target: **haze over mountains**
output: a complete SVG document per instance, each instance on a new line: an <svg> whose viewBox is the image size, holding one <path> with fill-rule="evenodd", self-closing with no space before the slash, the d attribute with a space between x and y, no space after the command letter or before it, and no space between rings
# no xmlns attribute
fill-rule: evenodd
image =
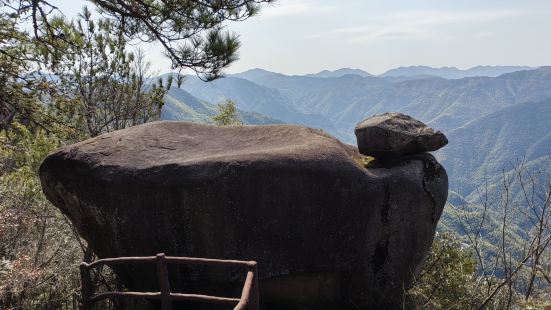
<svg viewBox="0 0 551 310"><path fill-rule="evenodd" d="M444 132L450 140L449 145L436 154L450 174L450 189L467 198L486 178L491 179L501 174L503 169L510 169L512 162L524 157L530 166L543 167L544 160L551 152L551 67L532 68L524 67L480 67L464 70L446 68L410 67L391 70L380 76L373 76L361 70L345 69L301 76L292 76L256 69L233 75L206 84L195 77L188 77L181 89L170 89L163 113L163 118L208 122L210 117L215 111L215 104L226 99L234 99L246 123L261 124L282 122L299 124L323 129L347 143L355 144L354 127L359 121L371 115L391 111L406 113Z"/></svg>
<svg viewBox="0 0 551 310"><path fill-rule="evenodd" d="M305 76L314 77L326 78L331 77L339 77L350 74L355 75L366 77L369 76L373 76L373 75L360 69L344 68L332 71L328 70L324 70L314 74L309 74Z"/></svg>
<svg viewBox="0 0 551 310"><path fill-rule="evenodd" d="M458 79L468 77L480 76L495 77L500 75L517 71L536 69L534 67L522 66L478 66L463 70L455 67L446 67L436 68L425 66L410 66L408 67L401 67L390 70L379 76L384 77L400 77L423 76L423 75L430 76L436 76L448 79Z"/></svg>

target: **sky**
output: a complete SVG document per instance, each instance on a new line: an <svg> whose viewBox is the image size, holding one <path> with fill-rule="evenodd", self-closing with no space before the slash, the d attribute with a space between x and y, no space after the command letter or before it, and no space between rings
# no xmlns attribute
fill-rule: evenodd
<svg viewBox="0 0 551 310"><path fill-rule="evenodd" d="M551 0L546 0L280 0L264 6L260 14L245 21L228 23L226 28L239 34L241 40L240 59L227 69L226 73L235 73L257 68L288 74L304 74L347 67L361 69L373 74L379 74L398 66L426 65L435 67L452 66L464 69L479 65L523 65L534 66L551 65ZM161 47L154 44L142 46L156 73L170 72L170 62L163 56ZM81 0L51 0L69 17L75 15L85 3Z"/></svg>

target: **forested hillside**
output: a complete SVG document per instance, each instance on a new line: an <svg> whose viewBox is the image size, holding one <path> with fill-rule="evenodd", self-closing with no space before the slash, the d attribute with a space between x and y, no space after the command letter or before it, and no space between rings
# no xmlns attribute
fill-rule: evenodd
<svg viewBox="0 0 551 310"><path fill-rule="evenodd" d="M462 126L447 133L449 140L453 142L438 153L438 158L444 163L449 174L455 176L450 181L450 186L458 191L474 198L472 193L478 185L484 184L486 180L495 183L502 173L512 170L519 160L524 160L526 165L532 165L549 157L551 153L551 98L540 102L528 102L510 106L476 119Z"/></svg>
<svg viewBox="0 0 551 310"><path fill-rule="evenodd" d="M180 88L173 88L164 96L164 104L161 113L161 119L168 120L181 120L204 123L213 123L212 117L218 114L217 107L216 105L196 98L187 92ZM263 115L255 112L239 110L238 113L238 117L246 124L260 125L265 124L276 124L283 123L282 121L272 118Z"/></svg>

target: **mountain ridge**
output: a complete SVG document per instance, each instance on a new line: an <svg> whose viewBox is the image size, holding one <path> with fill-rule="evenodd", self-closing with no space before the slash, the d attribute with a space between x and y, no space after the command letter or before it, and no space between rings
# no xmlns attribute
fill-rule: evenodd
<svg viewBox="0 0 551 310"><path fill-rule="evenodd" d="M317 73L309 74L304 75L304 76L315 77L325 78L332 77L340 77L346 75L356 75L364 77L370 76L374 76L373 75L365 71L360 69L344 68L339 68L341 69L333 70L334 71L328 70L324 70Z"/></svg>
<svg viewBox="0 0 551 310"><path fill-rule="evenodd" d="M410 66L408 67L400 67L389 70L378 76L383 77L402 77L407 76L407 77L428 75L440 77L448 79L460 79L462 78L479 76L496 77L508 73L519 71L537 69L537 67L521 66L477 66L466 69L459 69L455 67L441 67L439 68L427 66Z"/></svg>
<svg viewBox="0 0 551 310"><path fill-rule="evenodd" d="M234 76L246 79L253 79L265 76L275 75L284 76L295 76L324 78L339 77L350 74L365 77L373 76L386 78L409 77L439 77L447 79L456 79L479 76L496 77L501 75L518 71L533 70L543 67L541 66L517 66L485 65L480 65L465 69L461 69L452 66L436 67L421 65L413 66L402 66L390 69L378 75L370 73L362 69L356 68L341 68L333 70L324 69L316 73L302 74L285 74L271 71L260 68L255 68L240 72L227 75Z"/></svg>

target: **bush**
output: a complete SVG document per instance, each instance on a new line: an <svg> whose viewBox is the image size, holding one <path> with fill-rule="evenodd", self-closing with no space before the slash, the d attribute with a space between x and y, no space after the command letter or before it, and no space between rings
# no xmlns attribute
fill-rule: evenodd
<svg viewBox="0 0 551 310"><path fill-rule="evenodd" d="M72 303L73 295L79 287L78 267L82 254L78 241L70 226L61 213L46 200L42 193L37 171L42 158L59 145L58 141L48 137L42 129L32 133L23 125L14 123L10 138L2 134L0 148L0 300L0 309L58 309Z"/></svg>
<svg viewBox="0 0 551 310"><path fill-rule="evenodd" d="M465 244L461 243L458 236L451 234L445 233L443 234L437 234L430 252L425 263L425 266L419 276L417 277L413 286L407 293L408 303L411 308L442 309L468 309L472 308L482 300L482 296L478 295L473 286L476 281L476 261L473 254Z"/></svg>

